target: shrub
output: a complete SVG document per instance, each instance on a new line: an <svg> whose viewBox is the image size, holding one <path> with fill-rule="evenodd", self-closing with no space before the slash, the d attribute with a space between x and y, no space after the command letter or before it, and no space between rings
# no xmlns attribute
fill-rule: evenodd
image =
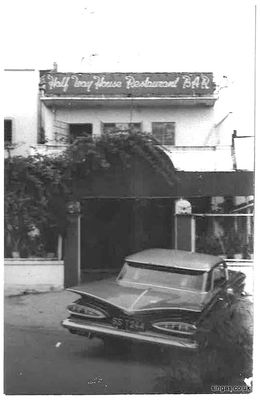
<svg viewBox="0 0 260 400"><path fill-rule="evenodd" d="M224 303L214 312L210 313L208 317L203 324L199 332L198 337L200 344L200 349L198 353L193 353L180 351L169 352L168 356L169 360L169 364L157 380L156 390L162 393L212 393L212 385L240 385L245 386L244 379L252 376L253 327L253 318L252 303L246 298L236 298L225 307Z"/></svg>

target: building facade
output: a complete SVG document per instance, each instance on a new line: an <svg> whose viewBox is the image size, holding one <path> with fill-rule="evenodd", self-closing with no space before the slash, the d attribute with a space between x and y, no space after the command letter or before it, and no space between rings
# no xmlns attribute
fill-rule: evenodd
<svg viewBox="0 0 260 400"><path fill-rule="evenodd" d="M232 129L230 112L220 107L214 105L218 97L212 74L187 74L183 73L139 74L128 73L122 74L75 74L57 73L43 75L41 90L42 129L46 140L46 148L53 149L60 142L71 141L75 136L83 133L97 137L110 131L123 131L130 128L152 133L161 145L165 147L174 158L176 167L185 170L232 170L231 148L232 142Z"/></svg>
<svg viewBox="0 0 260 400"><path fill-rule="evenodd" d="M221 83L214 82L212 73L95 73L59 73L55 70L41 71L33 69L7 69L5 73L4 85L5 101L5 142L14 154L30 155L36 151L47 153L63 150L69 142L82 133L96 137L113 130L123 131L130 128L152 133L160 144L164 146L177 169L187 171L231 171L236 169L253 170L254 163L253 150L254 142L251 134L240 131L233 111L228 86L221 90Z"/></svg>
<svg viewBox="0 0 260 400"><path fill-rule="evenodd" d="M192 203L192 212L198 214L215 209L219 209L227 197L233 197L233 206L252 204L253 186L253 157L241 157L241 141L252 142L248 134L237 130L236 120L232 111L228 88L222 90L220 83L214 81L213 73L60 73L56 69L46 71L26 70L6 70L6 86L5 137L7 155L52 154L61 152L78 137L90 136L94 139L104 134L116 134L132 130L148 132L152 134L168 159L177 170L179 183L172 188L163 187L160 183L154 180L151 172L145 176L141 166L140 174L130 178L136 180L133 191L127 192L112 183L106 192L103 185L89 191L82 182L75 183L75 201L81 202L81 219L78 213L71 215L66 244L65 265L67 272L67 286L77 283L81 271L90 268L119 267L119 262L126 253L148 247L173 247L176 239L174 220L174 202L183 196ZM212 233L215 237L220 226L215 223L198 222L195 237ZM252 230L251 221L246 228Z"/></svg>

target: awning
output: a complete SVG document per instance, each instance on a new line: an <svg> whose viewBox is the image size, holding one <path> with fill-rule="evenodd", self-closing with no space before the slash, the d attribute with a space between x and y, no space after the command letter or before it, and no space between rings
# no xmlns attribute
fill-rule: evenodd
<svg viewBox="0 0 260 400"><path fill-rule="evenodd" d="M126 106L130 107L134 105L139 106L169 106L173 105L194 106L202 105L205 106L213 106L218 97L217 96L189 97L144 97L100 96L101 97L93 96L83 96L79 97L75 96L74 97L64 96L53 96L49 97L43 96L39 99L48 107L87 107L94 107L100 105L105 105L110 107L117 106Z"/></svg>
<svg viewBox="0 0 260 400"><path fill-rule="evenodd" d="M217 171L233 171L233 163L231 150L231 146L166 146L161 147L165 153L171 161L174 166L177 170L184 171L198 172L199 171L206 171L210 172Z"/></svg>
<svg viewBox="0 0 260 400"><path fill-rule="evenodd" d="M164 146L160 146L161 148L171 161L174 166L177 170L184 171L198 172L203 171L208 172L221 171L226 172L235 171L234 167L236 166L236 170L243 170L254 171L254 145L253 140L248 140L241 143L235 142L235 150L233 154L231 146Z"/></svg>

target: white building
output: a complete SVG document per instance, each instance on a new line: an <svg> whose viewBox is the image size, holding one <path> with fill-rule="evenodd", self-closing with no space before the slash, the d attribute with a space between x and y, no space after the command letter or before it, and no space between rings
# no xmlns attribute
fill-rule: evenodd
<svg viewBox="0 0 260 400"><path fill-rule="evenodd" d="M37 145L38 139L38 97L39 71L32 69L6 69L3 74L4 106L4 135L5 145L8 145L13 155L18 154L26 155L30 154L31 146Z"/></svg>
<svg viewBox="0 0 260 400"><path fill-rule="evenodd" d="M147 246L168 247L173 246L176 225L173 221L173 207L175 200L184 197L191 200L194 215L213 207L217 209L226 196L236 198L233 206L246 203L246 212L251 211L252 205L250 201L253 193L253 140L249 132L240 132L233 109L228 86L214 81L212 73L60 73L55 70L42 71L26 70L5 70L5 132L6 156L14 155L47 154L58 153L77 137L86 135L96 138L103 134L121 132L131 128L152 133L176 169L177 183L170 188L149 168L148 174L144 163L137 174L131 170L126 177L133 185L120 186L114 176L107 184L105 176L93 187L75 178L75 200L82 205L81 216L71 216L71 225L68 229L64 255L65 265L65 285L69 286L77 283L80 272L94 265L103 268L103 260L99 259L101 255L117 265L122 253L129 252L129 242L131 251ZM247 243L252 231L250 215L240 224L236 223L236 231L241 230L242 224L246 234L243 243ZM198 220L193 238L208 235L208 228ZM142 208L136 206L140 199L146 199L147 205ZM110 222L104 217L104 211L112 216ZM249 149L249 155L244 156L245 148ZM181 235L186 240L191 235L189 231L187 236ZM214 225L214 236L219 228ZM110 252L117 249L113 257ZM251 141L251 145L243 143Z"/></svg>
<svg viewBox="0 0 260 400"><path fill-rule="evenodd" d="M220 91L222 83L214 83L212 74L206 73L109 73L59 73L55 70L49 71L39 71L32 69L10 70L5 70L4 88L5 98L5 142L11 144L12 154L31 154L37 151L46 153L60 151L76 136L85 133L96 137L112 129L124 130L130 127L147 132L152 132L165 148L177 169L188 171L231 171L235 169L253 170L253 139L249 132L239 132L233 109L228 86ZM41 76L41 89L39 92L40 74Z"/></svg>

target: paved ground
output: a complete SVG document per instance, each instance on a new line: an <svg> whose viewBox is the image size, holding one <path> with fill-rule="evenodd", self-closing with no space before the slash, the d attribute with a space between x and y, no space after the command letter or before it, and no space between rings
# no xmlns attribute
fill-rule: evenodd
<svg viewBox="0 0 260 400"><path fill-rule="evenodd" d="M67 316L66 306L79 296L65 291L51 293L6 297L5 302L5 394L75 394L152 393L156 390L157 378L162 372L165 365L163 353L160 348L152 349L148 346L131 347L123 351L115 349L110 353L105 350L102 341L98 339L88 340L82 337L72 335L60 326L60 321Z"/></svg>
<svg viewBox="0 0 260 400"><path fill-rule="evenodd" d="M5 297L5 394L75 394L158 393L167 393L167 384L163 385L161 379L170 363L181 361L182 356L175 352L171 352L146 345L138 346L132 346L127 349L114 349L110 354L105 351L102 341L97 339L89 340L85 338L72 335L61 327L60 321L67 316L66 308L68 304L78 298L76 294L66 291L55 292ZM252 291L252 274L248 273L247 289ZM171 385L171 393L174 393L174 389ZM189 372L189 361L187 367Z"/></svg>
<svg viewBox="0 0 260 400"><path fill-rule="evenodd" d="M7 324L22 327L30 327L28 326L36 327L49 328L57 330L64 330L60 324L61 320L68 316L66 309L69 303L80 297L73 293L64 290L64 291L34 294L30 294L18 296L9 296L5 297L5 320Z"/></svg>
<svg viewBox="0 0 260 400"><path fill-rule="evenodd" d="M104 350L102 342L96 338L90 341L84 338L71 335L65 331L41 329L33 327L18 328L7 325L5 331L5 345L6 349L5 362L5 394L45 394L97 394L134 393L154 393L156 382L156 378L163 367L163 361L158 363L160 354L152 353L139 348L138 352L107 354Z"/></svg>

